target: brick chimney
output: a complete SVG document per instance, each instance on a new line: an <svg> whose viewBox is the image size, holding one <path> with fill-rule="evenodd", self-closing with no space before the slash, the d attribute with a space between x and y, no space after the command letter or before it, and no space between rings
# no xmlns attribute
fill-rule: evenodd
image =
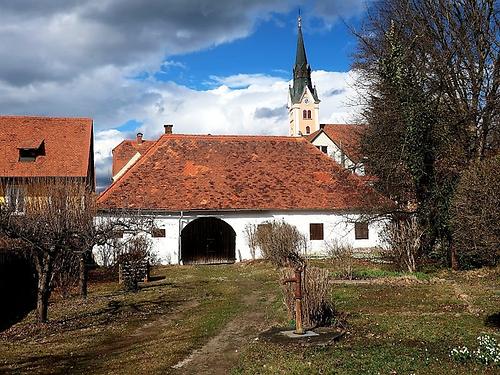
<svg viewBox="0 0 500 375"><path fill-rule="evenodd" d="M165 134L172 134L173 130L173 124L166 124L165 126L164 124Z"/></svg>
<svg viewBox="0 0 500 375"><path fill-rule="evenodd" d="M143 133L139 132L138 134L137 132L136 138L137 144L142 144L143 142Z"/></svg>

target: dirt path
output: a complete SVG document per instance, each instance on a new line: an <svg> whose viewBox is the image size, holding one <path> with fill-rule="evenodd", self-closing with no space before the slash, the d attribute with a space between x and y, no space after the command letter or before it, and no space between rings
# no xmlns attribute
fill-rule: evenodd
<svg viewBox="0 0 500 375"><path fill-rule="evenodd" d="M264 318L264 312L259 309L258 299L259 293L255 291L244 297L243 301L245 305L243 314L237 317L228 323L218 335L213 338L201 348L194 351L187 357L178 363L173 368L175 374L227 374L234 365L244 346L256 338L257 333L267 328Z"/></svg>

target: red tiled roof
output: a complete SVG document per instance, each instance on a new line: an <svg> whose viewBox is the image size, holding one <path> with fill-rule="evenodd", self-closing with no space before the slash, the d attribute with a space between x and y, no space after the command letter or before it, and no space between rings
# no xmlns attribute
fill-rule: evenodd
<svg viewBox="0 0 500 375"><path fill-rule="evenodd" d="M170 211L193 210L352 210L366 208L376 208L386 204L387 200L365 185L364 181L344 169L306 140L300 137L256 136L210 136L165 134L126 172L101 194L98 200L102 209L145 209Z"/></svg>
<svg viewBox="0 0 500 375"><path fill-rule="evenodd" d="M342 149L345 154L355 163L362 161L362 156L360 150L360 139L364 128L362 125L348 124L321 124L322 128L311 134L304 137L311 142L323 131L336 145Z"/></svg>
<svg viewBox="0 0 500 375"><path fill-rule="evenodd" d="M137 140L124 140L117 146L112 150L113 156L112 171L112 175L115 176L130 160L135 155L139 152L142 155L156 142L152 141L142 140L142 143L138 143Z"/></svg>
<svg viewBox="0 0 500 375"><path fill-rule="evenodd" d="M21 116L0 116L0 177L87 177L89 172L93 174L92 142L93 123L91 118L64 118ZM38 156L34 162L19 162L19 149L26 148L38 148L43 140L45 155Z"/></svg>

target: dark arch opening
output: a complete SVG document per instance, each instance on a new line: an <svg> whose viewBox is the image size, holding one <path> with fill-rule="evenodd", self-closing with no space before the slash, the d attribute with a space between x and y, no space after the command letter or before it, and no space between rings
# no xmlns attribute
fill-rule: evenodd
<svg viewBox="0 0 500 375"><path fill-rule="evenodd" d="M181 258L184 264L210 264L235 263L235 250L236 234L232 227L222 220L214 217L204 217L196 219L188 224L181 232Z"/></svg>
<svg viewBox="0 0 500 375"><path fill-rule="evenodd" d="M306 134L310 134L310 127L308 126L306 126Z"/></svg>

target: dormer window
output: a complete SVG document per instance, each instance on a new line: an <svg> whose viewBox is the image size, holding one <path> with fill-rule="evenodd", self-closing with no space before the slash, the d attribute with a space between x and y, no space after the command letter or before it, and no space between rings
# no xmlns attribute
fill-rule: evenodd
<svg viewBox="0 0 500 375"><path fill-rule="evenodd" d="M22 145L18 147L19 153L19 162L35 162L38 156L44 156L45 154L44 140L36 141Z"/></svg>

